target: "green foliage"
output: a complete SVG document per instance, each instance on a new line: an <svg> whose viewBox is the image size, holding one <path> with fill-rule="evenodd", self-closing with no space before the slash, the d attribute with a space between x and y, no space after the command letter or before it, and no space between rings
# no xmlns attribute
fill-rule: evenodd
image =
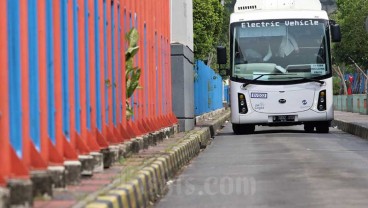
<svg viewBox="0 0 368 208"><path fill-rule="evenodd" d="M339 77L335 76L333 78L333 93L334 95L338 95L340 94L341 86L341 79Z"/></svg>
<svg viewBox="0 0 368 208"><path fill-rule="evenodd" d="M352 64L351 58L361 66L368 67L368 34L365 30L365 20L368 15L368 0L337 0L338 9L337 13L332 16L339 23L341 27L342 37L342 42L334 45L334 61L339 64Z"/></svg>
<svg viewBox="0 0 368 208"><path fill-rule="evenodd" d="M125 73L126 77L126 116L128 120L133 114L132 106L130 106L129 99L134 93L136 89L140 88L139 84L139 80L141 75L141 70L139 67L135 67L134 64L134 58L136 54L137 54L139 50L139 46L137 45L139 37L138 31L134 28L133 28L126 34L125 38L128 43L128 47L125 53L125 65L126 69Z"/></svg>
<svg viewBox="0 0 368 208"><path fill-rule="evenodd" d="M221 45L228 46L228 39L229 18L230 14L228 10L223 6L221 4L219 0L193 0L193 7L194 41L194 49L195 59L208 60L212 68L217 68L216 61L216 46ZM232 0L225 0L226 4L231 3Z"/></svg>

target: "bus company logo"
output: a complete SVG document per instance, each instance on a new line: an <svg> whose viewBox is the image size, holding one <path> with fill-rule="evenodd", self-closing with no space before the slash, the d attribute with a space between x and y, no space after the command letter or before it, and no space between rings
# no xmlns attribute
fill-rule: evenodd
<svg viewBox="0 0 368 208"><path fill-rule="evenodd" d="M267 99L268 95L267 93L251 93L251 98L266 99Z"/></svg>

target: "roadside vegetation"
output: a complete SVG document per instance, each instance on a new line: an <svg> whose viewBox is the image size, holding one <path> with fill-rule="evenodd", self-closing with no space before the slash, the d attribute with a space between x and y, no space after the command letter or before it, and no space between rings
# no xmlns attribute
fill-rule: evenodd
<svg viewBox="0 0 368 208"><path fill-rule="evenodd" d="M347 94L346 89L349 81L344 79L343 75L349 73L357 73L367 77L368 61L368 27L367 23L368 11L368 1L364 0L337 0L338 9L335 13L331 14L331 19L334 19L341 27L342 39L341 43L335 44L333 48L334 76L335 81L334 82L334 94ZM366 88L365 91L367 94L367 80L366 78L365 84ZM338 89L343 88L342 91Z"/></svg>
<svg viewBox="0 0 368 208"><path fill-rule="evenodd" d="M217 0L193 0L193 13L194 35L194 52L196 60L203 60L209 66L213 69L218 70L217 62L216 57L216 47L220 45L225 46L228 50L229 46L229 22L230 14L232 11L235 0L224 0L222 6L221 1Z"/></svg>

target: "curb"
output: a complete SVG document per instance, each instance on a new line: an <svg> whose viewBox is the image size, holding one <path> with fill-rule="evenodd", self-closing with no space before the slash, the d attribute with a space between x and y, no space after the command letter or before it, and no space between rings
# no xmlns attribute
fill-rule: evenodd
<svg viewBox="0 0 368 208"><path fill-rule="evenodd" d="M9 200L10 196L8 195L10 195L9 190L8 190L4 188L0 187L0 208L4 208L9 207Z"/></svg>
<svg viewBox="0 0 368 208"><path fill-rule="evenodd" d="M214 120L210 119L205 121L200 122L196 125L199 127L208 127L210 129L211 137L213 138L216 134L217 130L219 130L223 124L224 124L227 119L228 121L231 115L231 114L230 110L226 110L224 114L218 119Z"/></svg>
<svg viewBox="0 0 368 208"><path fill-rule="evenodd" d="M368 140L368 128L364 127L354 123L351 123L340 120L333 120L331 124L333 126L338 126L336 127L343 131Z"/></svg>
<svg viewBox="0 0 368 208"><path fill-rule="evenodd" d="M180 141L174 146L158 157L149 165L141 169L133 179L121 184L117 187L110 190L102 196L98 196L96 200L86 206L88 208L115 208L126 207L130 208L147 207L151 206L162 196L167 192L167 188L166 183L178 173L180 169L190 162L190 160L197 156L203 148L205 148L210 142L212 134L211 131L211 127L213 132L217 132L229 117L231 112L226 112L226 113L206 126L207 127L197 128L190 132Z"/></svg>

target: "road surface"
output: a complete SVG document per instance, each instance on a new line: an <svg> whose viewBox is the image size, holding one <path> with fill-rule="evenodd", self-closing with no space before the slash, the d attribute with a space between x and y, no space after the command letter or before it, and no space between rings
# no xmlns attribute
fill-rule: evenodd
<svg viewBox="0 0 368 208"><path fill-rule="evenodd" d="M183 171L169 186L169 193L154 206L158 208L201 207L251 207L262 208L273 207L286 208L309 207L329 207L333 208L368 207L368 141L362 139L332 128L329 134L305 133L302 126L282 127L257 127L254 135L233 135L230 123L221 132L205 150L186 167Z"/></svg>

